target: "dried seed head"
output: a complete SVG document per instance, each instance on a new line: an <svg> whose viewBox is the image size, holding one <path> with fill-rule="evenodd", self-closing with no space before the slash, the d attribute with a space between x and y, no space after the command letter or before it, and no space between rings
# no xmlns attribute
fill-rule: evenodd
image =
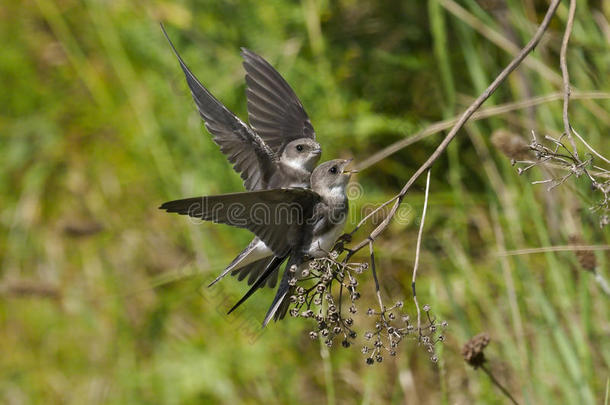
<svg viewBox="0 0 610 405"><path fill-rule="evenodd" d="M597 262L596 257L593 251L589 250L576 250L574 253L579 263L583 269L594 273L597 266ZM578 235L570 235L569 240L570 244L575 245L586 245L585 241Z"/></svg>
<svg viewBox="0 0 610 405"><path fill-rule="evenodd" d="M484 351L485 347L489 344L490 340L489 333L484 332L475 336L471 339L463 346L462 350L462 354L466 362L476 369L478 367L484 364L486 360L484 355Z"/></svg>
<svg viewBox="0 0 610 405"><path fill-rule="evenodd" d="M523 138L516 134L502 129L494 131L491 137L492 144L501 152L510 159L519 160L527 160L530 156L530 148L527 142Z"/></svg>

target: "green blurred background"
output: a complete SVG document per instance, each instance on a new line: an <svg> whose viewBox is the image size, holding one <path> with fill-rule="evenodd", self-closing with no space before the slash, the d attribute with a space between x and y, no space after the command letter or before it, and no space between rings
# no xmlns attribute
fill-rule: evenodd
<svg viewBox="0 0 610 405"><path fill-rule="evenodd" d="M243 45L266 57L292 85L309 113L324 150L322 160L353 156L357 161L440 120L453 117L479 94L511 58L512 44L522 45L530 38L547 7L546 1L387 1L194 1L8 0L0 4L0 156L0 402L8 404L179 404L222 403L437 404L507 403L485 375L466 366L460 355L461 344L478 332L488 331L493 339L487 351L490 368L521 403L603 403L608 384L610 359L609 299L570 252L498 257L501 250L567 244L569 236L577 233L587 244L608 245L609 235L589 208L597 200L584 179L572 180L551 192L529 183L546 175L538 168L521 177L489 140L493 131L506 130L528 139L531 132L556 135L562 133L561 101L548 102L468 124L433 170L430 201L418 281L418 298L450 325L437 365L412 341L402 342L398 358L368 367L358 347L326 349L308 338L309 323L294 318L260 330L259 323L274 292L262 292L235 315L224 315L246 287L230 277L211 290L204 287L250 239L249 233L209 224L197 224L156 209L166 199L242 190L241 182L202 126L177 63L158 25L164 22L179 51L195 73L222 102L245 119L244 75L238 49ZM610 92L610 8L607 1L580 2L568 57L574 90ZM559 92L558 55L568 4L561 5L547 35L530 58L487 103L486 107ZM410 283L418 221L395 222L376 243L379 273L386 300L405 299L407 312L413 313ZM375 164L356 177L366 194L352 202L355 221L365 204L380 203L394 194L431 152L442 135L437 133ZM610 101L581 99L571 101L571 123L601 152L609 156ZM423 199L422 179L404 200L412 219L420 215ZM363 274L361 309L374 305L374 289L370 274ZM599 273L609 278L607 254L596 252Z"/></svg>

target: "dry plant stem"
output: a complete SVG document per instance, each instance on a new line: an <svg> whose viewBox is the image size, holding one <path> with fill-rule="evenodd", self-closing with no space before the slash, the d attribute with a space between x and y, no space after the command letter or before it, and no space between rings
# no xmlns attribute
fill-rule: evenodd
<svg viewBox="0 0 610 405"><path fill-rule="evenodd" d="M511 394L495 377L487 367L483 363L480 367L488 376L494 385L499 388L502 392L513 404L517 405L519 404L514 398Z"/></svg>
<svg viewBox="0 0 610 405"><path fill-rule="evenodd" d="M568 138L572 148L572 152L578 160L578 154L575 142L572 135L568 112L569 107L570 89L569 74L567 64L567 50L569 41L572 31L574 22L576 7L576 0L570 0L569 11L560 52L560 65L562 73L564 95L563 102L563 121L565 134Z"/></svg>
<svg viewBox="0 0 610 405"><path fill-rule="evenodd" d="M441 0L441 4L451 13L480 33L491 42L513 56L517 54L519 47L504 36L491 28L478 18L452 0ZM524 65L535 71L543 78L558 86L563 86L563 79L561 75L557 73L540 60L536 58L531 58L524 61ZM590 100L585 100L586 107L595 115L598 120L602 121L606 124L610 124L610 116L608 112Z"/></svg>
<svg viewBox="0 0 610 405"><path fill-rule="evenodd" d="M358 164L357 170L362 171L393 154L425 138L452 127L458 121L459 117L453 117L453 118L433 123L409 137L396 142L388 146L372 155ZM546 95L536 97L515 102L507 103L483 109L474 113L470 119L473 120L479 120L484 119L518 110L529 108L538 105L563 99L564 92L557 92ZM606 99L610 98L610 93L602 92L575 92L571 94L571 99Z"/></svg>
<svg viewBox="0 0 610 405"><path fill-rule="evenodd" d="M385 312L385 310L381 296L380 290L380 286L378 280L376 271L376 267L374 254L374 250L373 241L371 240L369 244L370 252L370 254L371 268L375 284L376 291L376 295L378 300L381 314Z"/></svg>
<svg viewBox="0 0 610 405"><path fill-rule="evenodd" d="M610 164L610 160L609 160L599 153L587 143L581 135L573 128L570 129L572 129L572 133L582 142L589 151L602 160L606 163Z"/></svg>
<svg viewBox="0 0 610 405"><path fill-rule="evenodd" d="M500 252L496 255L500 257L504 256L525 255L530 254L551 252L568 251L601 251L610 250L610 245L564 245L560 246L551 246L545 247L513 250Z"/></svg>
<svg viewBox="0 0 610 405"><path fill-rule="evenodd" d="M426 214L427 210L428 202L430 179L430 170L428 170L427 174L425 196L424 203L418 236L417 241L416 248L416 252L414 265L412 277L412 290L414 302L416 306L417 316L417 330L421 332L421 314L419 306L416 295L416 279L419 262L420 253L421 249L421 243Z"/></svg>
<svg viewBox="0 0 610 405"><path fill-rule="evenodd" d="M598 271L596 271L595 274L595 280L600 287L600 288L606 295L610 296L610 286L608 283Z"/></svg>
<svg viewBox="0 0 610 405"><path fill-rule="evenodd" d="M386 228L400 205L407 192L414 182L439 158L456 135L469 119L494 92L507 77L514 70L519 66L529 53L531 53L540 40L547 29L554 14L561 0L553 0L544 18L532 39L528 43L500 74L496 78L489 86L470 106L460 117L457 122L432 154L426 161L412 176L407 182L398 195L392 198L396 200L390 212L382 222L369 234L367 238L359 243L345 256L347 260L370 242L374 241L377 236Z"/></svg>
<svg viewBox="0 0 610 405"><path fill-rule="evenodd" d="M589 245L585 246L579 245L566 245L564 246L553 246L537 248L523 249L508 251L502 251L497 254L498 257L502 257L518 255L523 255L549 252L570 251L601 251L610 250L610 245ZM600 274L598 268L594 274L594 279L604 294L610 296L610 286L607 280Z"/></svg>

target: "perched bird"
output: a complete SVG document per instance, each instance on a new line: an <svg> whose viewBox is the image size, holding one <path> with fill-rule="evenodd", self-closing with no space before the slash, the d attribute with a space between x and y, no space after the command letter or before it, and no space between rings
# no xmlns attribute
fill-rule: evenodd
<svg viewBox="0 0 610 405"><path fill-rule="evenodd" d="M205 220L248 229L264 242L270 251L271 261L246 294L233 308L230 312L239 306L261 285L278 272L278 268L284 260L289 259L273 302L266 315L263 325L267 324L271 318L282 319L285 315L289 305L289 292L305 267L304 263L308 260L326 255L341 234L348 213L348 201L345 190L352 172L345 168L351 160L337 159L323 163L316 167L311 176L311 189L297 188L285 188L227 194L222 195L192 198L167 202L161 205L160 209Z"/></svg>
<svg viewBox="0 0 610 405"><path fill-rule="evenodd" d="M315 140L315 132L309 118L297 96L287 83L273 67L261 57L243 47L242 52L246 73L249 126L242 121L219 101L204 87L187 66L175 48L162 24L162 30L179 62L199 112L214 140L244 181L244 185L247 191L291 187L310 188L310 176L321 155L321 147ZM267 246L259 238L255 238L227 267L210 285L214 284L230 272L241 280L247 277L250 286L273 259ZM267 280L269 286L274 287L277 279L273 277Z"/></svg>

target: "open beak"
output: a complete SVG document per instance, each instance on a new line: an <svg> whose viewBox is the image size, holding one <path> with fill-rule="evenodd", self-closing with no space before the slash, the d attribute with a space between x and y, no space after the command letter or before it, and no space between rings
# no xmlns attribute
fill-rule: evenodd
<svg viewBox="0 0 610 405"><path fill-rule="evenodd" d="M358 170L353 169L349 170L346 170L345 167L349 165L353 160L354 159L349 159L345 161L344 169L343 170L343 174L347 174L350 175L356 173L358 173Z"/></svg>

